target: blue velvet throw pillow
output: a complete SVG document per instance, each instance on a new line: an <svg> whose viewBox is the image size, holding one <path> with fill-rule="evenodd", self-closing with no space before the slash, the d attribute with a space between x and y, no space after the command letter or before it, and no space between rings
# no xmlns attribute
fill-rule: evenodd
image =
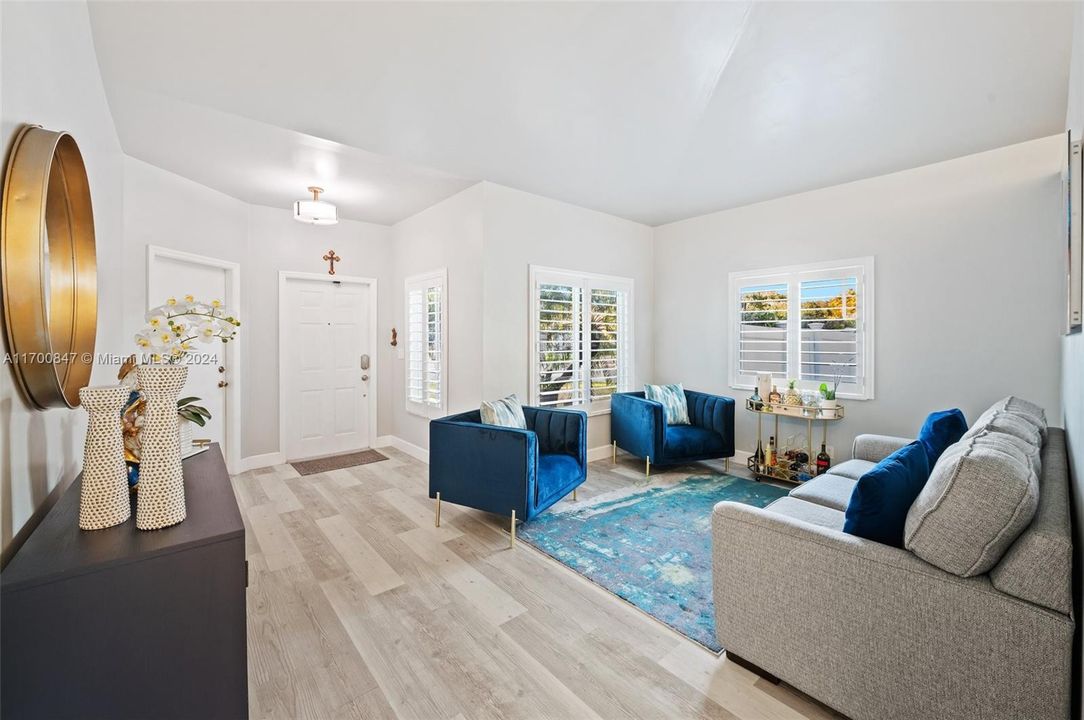
<svg viewBox="0 0 1084 720"><path fill-rule="evenodd" d="M929 466L931 470L946 448L960 440L968 428L964 415L960 410L954 409L933 412L928 415L921 428L918 435L918 440L926 450Z"/></svg>
<svg viewBox="0 0 1084 720"><path fill-rule="evenodd" d="M930 469L925 447L919 441L914 441L885 458L861 477L853 490L845 515L843 532L897 547L903 547L905 521L910 508L922 490L930 475Z"/></svg>

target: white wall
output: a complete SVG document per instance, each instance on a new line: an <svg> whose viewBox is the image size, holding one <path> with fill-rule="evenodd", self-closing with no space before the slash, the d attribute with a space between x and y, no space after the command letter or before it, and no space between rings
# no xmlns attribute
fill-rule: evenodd
<svg viewBox="0 0 1084 720"><path fill-rule="evenodd" d="M242 303L238 310L242 323L240 338L242 353L242 458L279 452L278 303L278 274L280 270L324 273L328 267L321 257L333 247L342 260L337 266L337 273L378 278L378 338L384 338L391 328L391 264L390 227L342 219L336 226L317 227L294 222L289 209L253 206L187 179L135 159L125 158L125 214L124 240L126 352L134 350L129 337L141 324L146 306L146 246L152 244L240 263ZM387 398L392 392L392 368L378 365L378 429L388 419Z"/></svg>
<svg viewBox="0 0 1084 720"><path fill-rule="evenodd" d="M20 124L39 124L50 130L68 130L78 142L87 167L94 206L99 292L97 351L115 352L121 344L121 254L123 166L120 148L98 70L85 3L0 3L0 128L6 157ZM16 547L12 540L42 506L53 489L69 483L80 470L86 414L80 409L39 412L30 408L20 394L10 368L0 368L0 534L5 562ZM91 383L106 384L115 376L116 368L99 366L95 368Z"/></svg>
<svg viewBox="0 0 1084 720"><path fill-rule="evenodd" d="M1084 332L1078 331L1062 339L1062 384L1063 418L1069 446L1069 458L1073 489L1076 552L1074 560L1078 579L1084 572ZM1071 64L1066 125L1075 140L1084 138L1084 3L1077 2L1075 10L1073 50ZM1084 683L1084 646L1080 638L1082 629L1078 621L1075 657L1077 671L1074 686L1074 698L1077 717L1082 716L1081 687ZM1084 617L1084 602L1078 582L1075 603L1076 618Z"/></svg>
<svg viewBox="0 0 1084 720"><path fill-rule="evenodd" d="M848 416L830 429L835 461L849 458L852 436L864 432L913 436L930 410L959 406L971 420L995 400L1011 392L1043 405L1053 419L1060 416L1060 332L1064 310L1062 283L1064 268L1060 174L1064 143L1062 137L1052 137L889 175L694 218L656 228L655 379L742 398L749 393L728 388L727 274L732 271L871 255L876 257L876 400L846 402ZM755 444L755 416L738 409L736 448L750 452ZM800 432L801 423L793 425L784 435Z"/></svg>
<svg viewBox="0 0 1084 720"><path fill-rule="evenodd" d="M399 354L406 346L404 296L404 281L407 277L440 268L447 269L448 402L448 414L477 408L482 400L483 294L483 184L477 184L395 225L392 230L394 277L391 289L394 325L400 331L398 352L385 344L385 367L394 367L393 388L389 396L392 434L423 449L428 449L428 419L407 412L405 404L405 361Z"/></svg>
<svg viewBox="0 0 1084 720"><path fill-rule="evenodd" d="M484 294L483 396L490 400L515 392L526 403L529 397L530 371L529 343L530 311L529 266L535 265L629 277L634 279L635 331L633 388L639 388L653 377L653 278L652 274L653 234L649 226L487 182L483 183L485 199ZM589 449L610 445L609 414L600 414L589 418Z"/></svg>
<svg viewBox="0 0 1084 720"><path fill-rule="evenodd" d="M278 274L280 270L327 273L327 263L321 259L330 248L343 260L335 265L338 275L370 277L378 280L377 311L377 360L377 434L389 420L388 403L393 381L392 367L383 351L392 326L391 269L391 227L342 219L337 225L320 227L303 224L293 220L290 209L249 206L249 248L242 265L242 290L247 308L243 327L244 381L243 455L252 456L279 451Z"/></svg>

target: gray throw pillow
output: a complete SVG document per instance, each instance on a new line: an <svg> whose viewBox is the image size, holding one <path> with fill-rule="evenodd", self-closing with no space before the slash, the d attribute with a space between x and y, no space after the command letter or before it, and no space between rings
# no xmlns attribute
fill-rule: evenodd
<svg viewBox="0 0 1084 720"><path fill-rule="evenodd" d="M492 425L522 429L526 429L526 423L521 405L515 393L499 400L483 402L480 409L482 423Z"/></svg>
<svg viewBox="0 0 1084 720"><path fill-rule="evenodd" d="M928 481L909 511L905 525L904 546L924 560L946 571L962 577L981 575L995 566L1016 538L1030 523L1038 506L1039 482L1028 455L1009 443L991 433L964 439L948 448L936 464Z"/></svg>

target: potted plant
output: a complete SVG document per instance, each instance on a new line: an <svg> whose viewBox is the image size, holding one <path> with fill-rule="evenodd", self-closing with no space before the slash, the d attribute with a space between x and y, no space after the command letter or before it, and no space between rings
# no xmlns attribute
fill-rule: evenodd
<svg viewBox="0 0 1084 720"><path fill-rule="evenodd" d="M822 383L820 388L823 398L821 402L821 407L825 414L831 416L835 416L838 405L836 395L840 378L838 375L833 382L832 386L829 388L826 383Z"/></svg>
<svg viewBox="0 0 1084 720"><path fill-rule="evenodd" d="M194 404L201 399L197 397L186 397L177 401L178 415L178 433L182 457L191 454L193 447L193 424L204 427L211 415L205 407Z"/></svg>

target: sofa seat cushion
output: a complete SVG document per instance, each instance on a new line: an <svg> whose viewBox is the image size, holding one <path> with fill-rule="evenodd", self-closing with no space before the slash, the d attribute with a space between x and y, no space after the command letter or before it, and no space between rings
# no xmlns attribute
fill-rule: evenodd
<svg viewBox="0 0 1084 720"><path fill-rule="evenodd" d="M722 436L710 430L692 425L668 425L665 431L664 446L664 454L668 457L678 458L685 457L695 457L715 454L723 452L724 442Z"/></svg>
<svg viewBox="0 0 1084 720"><path fill-rule="evenodd" d="M930 474L927 452L922 444L915 441L888 456L858 480L847 508L844 532L895 547L903 547L905 525L911 506L922 490Z"/></svg>
<svg viewBox="0 0 1084 720"><path fill-rule="evenodd" d="M796 498L840 511L845 511L848 505L857 480L830 472L807 481L791 491L790 496Z"/></svg>
<svg viewBox="0 0 1084 720"><path fill-rule="evenodd" d="M798 499L791 496L785 496L775 501L765 508L769 511L812 524L839 531L843 528L845 517L843 512L817 504Z"/></svg>
<svg viewBox="0 0 1084 720"><path fill-rule="evenodd" d="M577 483L581 476L581 468L578 460L570 455L559 453L550 453L538 455L537 490L537 504L544 504L554 496L568 492L568 488Z"/></svg>
<svg viewBox="0 0 1084 720"><path fill-rule="evenodd" d="M868 471L875 467L876 463L864 460L856 459L852 459L839 464L830 468L829 474L841 476L856 481L862 477Z"/></svg>
<svg viewBox="0 0 1084 720"><path fill-rule="evenodd" d="M927 562L955 575L966 577L984 574L996 565L1009 547L1032 520L1039 502L1039 484L1028 456L1008 443L998 441L991 433L967 438L947 449L933 470L929 480L908 512L905 533L905 547Z"/></svg>

